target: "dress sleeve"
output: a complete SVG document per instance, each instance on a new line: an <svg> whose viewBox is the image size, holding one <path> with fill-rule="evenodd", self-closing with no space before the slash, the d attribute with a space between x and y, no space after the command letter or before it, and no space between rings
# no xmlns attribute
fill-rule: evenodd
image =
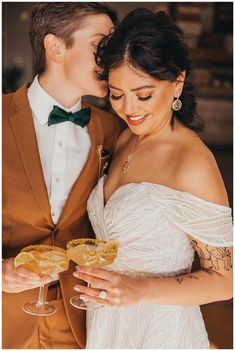
<svg viewBox="0 0 235 351"><path fill-rule="evenodd" d="M170 211L169 212L169 220L171 221L189 235L211 246L222 247L233 246L233 234L232 225L231 208L219 205L199 198L189 193L180 193L180 196L175 196L173 201L169 202Z"/></svg>

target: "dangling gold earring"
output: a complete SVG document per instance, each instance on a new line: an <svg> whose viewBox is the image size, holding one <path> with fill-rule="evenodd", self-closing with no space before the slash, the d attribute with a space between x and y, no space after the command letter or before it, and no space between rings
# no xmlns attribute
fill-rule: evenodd
<svg viewBox="0 0 235 351"><path fill-rule="evenodd" d="M179 98L177 98L173 101L172 105L172 109L175 111L179 111L181 109L182 105L181 99L180 101Z"/></svg>

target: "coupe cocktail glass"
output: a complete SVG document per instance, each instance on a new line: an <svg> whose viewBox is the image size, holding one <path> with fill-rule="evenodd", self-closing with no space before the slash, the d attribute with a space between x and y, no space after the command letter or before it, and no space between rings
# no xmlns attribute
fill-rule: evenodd
<svg viewBox="0 0 235 351"><path fill-rule="evenodd" d="M67 256L76 263L81 266L86 266L98 268L108 265L112 263L116 257L119 245L118 241L106 241L94 239L81 238L72 240L67 243ZM102 307L102 305L97 303L81 300L78 294L70 299L70 302L74 307L88 310ZM92 287L89 283L87 287Z"/></svg>
<svg viewBox="0 0 235 351"><path fill-rule="evenodd" d="M32 245L22 249L20 253L15 257L14 263L15 267L21 266L29 271L34 272L40 275L54 275L59 273L68 269L69 264L69 260L64 249L55 246L43 245ZM44 301L44 285L41 285L40 287L38 300L30 301L24 304L22 307L25 312L34 315L43 316L52 314L57 310L54 306L48 302Z"/></svg>

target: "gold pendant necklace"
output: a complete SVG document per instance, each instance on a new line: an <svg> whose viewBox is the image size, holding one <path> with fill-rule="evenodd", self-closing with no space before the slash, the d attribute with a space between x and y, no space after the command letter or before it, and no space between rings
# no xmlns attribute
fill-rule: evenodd
<svg viewBox="0 0 235 351"><path fill-rule="evenodd" d="M132 155L130 154L127 159L124 163L122 167L122 173L126 173L129 169L131 166L132 159Z"/></svg>
<svg viewBox="0 0 235 351"><path fill-rule="evenodd" d="M134 152L135 147L138 139L138 136L137 135L133 135L134 139L134 141L130 152L122 166L121 171L123 174L127 173L130 168L132 164L133 156L147 146L156 139L154 139L160 136L165 132L166 128L168 125L166 122L165 124L158 132L156 136L156 134L147 142L139 148Z"/></svg>
<svg viewBox="0 0 235 351"><path fill-rule="evenodd" d="M140 148L138 149L134 152L134 151L138 137L136 134L134 137L135 138L133 144L131 151L127 158L123 164L122 168L121 170L123 174L127 173L129 170L132 164L132 160L134 155L140 151L152 142L154 140L151 140L145 144Z"/></svg>
<svg viewBox="0 0 235 351"><path fill-rule="evenodd" d="M133 137L135 138L133 144L131 151L124 163L122 167L122 173L127 173L131 166L132 161L133 153L135 146L138 136L136 135Z"/></svg>

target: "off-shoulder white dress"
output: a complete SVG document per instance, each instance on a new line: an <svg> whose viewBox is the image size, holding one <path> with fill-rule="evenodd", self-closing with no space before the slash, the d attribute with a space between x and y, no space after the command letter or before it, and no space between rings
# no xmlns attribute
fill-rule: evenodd
<svg viewBox="0 0 235 351"><path fill-rule="evenodd" d="M104 195L103 191L105 176L103 176L91 194L88 201L88 212L94 230L98 239L107 240L118 240L121 244L115 262L107 268L120 272L141 276L148 275L169 277L190 271L194 256L194 250L188 234L209 245L224 247L232 245L232 232L231 209L220 205L203 200L189 193L180 191L164 186L146 182L126 184L118 188L104 207ZM197 305L189 306L146 304L136 304L129 307L116 308L104 307L87 313L87 349L123 349L153 349L198 349L209 348L209 344L206 330L200 309Z"/></svg>

